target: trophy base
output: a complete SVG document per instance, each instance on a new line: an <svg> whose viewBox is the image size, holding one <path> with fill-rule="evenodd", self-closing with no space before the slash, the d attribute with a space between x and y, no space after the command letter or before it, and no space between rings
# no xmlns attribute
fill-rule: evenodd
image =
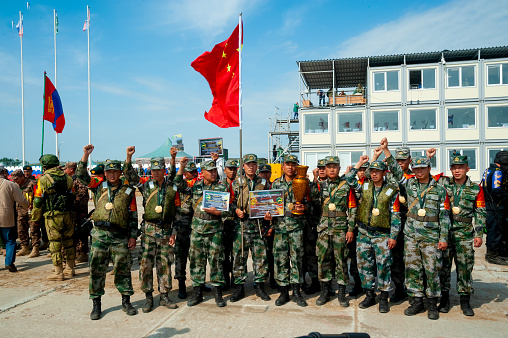
<svg viewBox="0 0 508 338"><path fill-rule="evenodd" d="M303 212L298 211L294 210L296 211L291 211L292 214L302 216L300 215L305 215L305 213Z"/></svg>

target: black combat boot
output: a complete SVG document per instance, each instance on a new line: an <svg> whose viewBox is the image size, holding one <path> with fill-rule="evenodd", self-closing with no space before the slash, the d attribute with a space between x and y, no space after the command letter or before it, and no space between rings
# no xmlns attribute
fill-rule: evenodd
<svg viewBox="0 0 508 338"><path fill-rule="evenodd" d="M359 302L359 307L363 309L366 309L376 304L376 298L375 300L376 295L374 291L375 290L371 290L365 289L365 292L366 296L362 302L360 304Z"/></svg>
<svg viewBox="0 0 508 338"><path fill-rule="evenodd" d="M287 286L281 286L279 287L280 293L280 295L275 302L276 307L277 306L281 306L285 304L290 301L289 294L289 287Z"/></svg>
<svg viewBox="0 0 508 338"><path fill-rule="evenodd" d="M137 314L137 311L133 306L130 301L130 296L128 295L122 295L122 310L128 314L126 315L132 316Z"/></svg>
<svg viewBox="0 0 508 338"><path fill-rule="evenodd" d="M187 293L185 279L179 279L179 287L178 298L181 299L186 299L187 297Z"/></svg>
<svg viewBox="0 0 508 338"><path fill-rule="evenodd" d="M147 292L149 293L145 293L146 297L146 300L142 308L142 312L144 313L148 313L152 311L153 309L153 296L152 292Z"/></svg>
<svg viewBox="0 0 508 338"><path fill-rule="evenodd" d="M381 296L379 306L379 312L382 313L388 313L390 310L389 303L388 305L388 300L389 292L387 291L381 291Z"/></svg>
<svg viewBox="0 0 508 338"><path fill-rule="evenodd" d="M390 302L393 303L398 303L405 300L407 298L407 294L404 289L404 285L403 284L395 283L395 289L394 293L390 299Z"/></svg>
<svg viewBox="0 0 508 338"><path fill-rule="evenodd" d="M442 313L448 313L450 310L450 304L449 291L442 291L441 296L440 303L438 307L438 311Z"/></svg>
<svg viewBox="0 0 508 338"><path fill-rule="evenodd" d="M297 304L298 306L305 307L307 306L307 304L302 295L300 291L301 289L301 284L293 284L292 286L293 292L292 297L293 295L293 299Z"/></svg>
<svg viewBox="0 0 508 338"><path fill-rule="evenodd" d="M170 299L168 293L161 293L160 298L160 306L164 306L169 309L177 309L178 307L178 305Z"/></svg>
<svg viewBox="0 0 508 338"><path fill-rule="evenodd" d="M230 301L232 302L236 302L244 298L245 296L244 284L240 284L236 286L235 291L231 297L230 296Z"/></svg>
<svg viewBox="0 0 508 338"><path fill-rule="evenodd" d="M194 292L193 295L189 301L188 301L187 305L191 307L192 306L194 306L202 302L203 300L202 287L200 286L196 286L193 288Z"/></svg>
<svg viewBox="0 0 508 338"><path fill-rule="evenodd" d="M93 320L97 320L101 318L101 297L95 297L97 298L93 298L93 307L92 311L90 315L90 319Z"/></svg>
<svg viewBox="0 0 508 338"><path fill-rule="evenodd" d="M474 312L470 304L470 295L460 295L460 306L462 311L465 316L474 316Z"/></svg>
<svg viewBox="0 0 508 338"><path fill-rule="evenodd" d="M499 255L497 251L495 251L487 249L487 252L485 256L486 261L491 264L504 265L508 265L508 261L504 259L500 256Z"/></svg>
<svg viewBox="0 0 508 338"><path fill-rule="evenodd" d="M216 304L219 307L225 307L226 305L226 303L222 295L222 287L220 286L215 286L214 289L214 296Z"/></svg>
<svg viewBox="0 0 508 338"><path fill-rule="evenodd" d="M325 304L330 300L329 291L330 286L330 282L321 282L321 290L320 295L316 301L316 305L321 306Z"/></svg>
<svg viewBox="0 0 508 338"><path fill-rule="evenodd" d="M421 313L425 311L424 305L422 297L411 297L410 300L410 307L407 308L404 312L405 315L409 316L413 316L417 314Z"/></svg>
<svg viewBox="0 0 508 338"><path fill-rule="evenodd" d="M262 300L267 301L271 300L271 299L267 293L266 293L263 282L259 282L261 283L255 283L254 286L256 290L256 295L262 299Z"/></svg>
<svg viewBox="0 0 508 338"><path fill-rule="evenodd" d="M341 307L349 307L349 302L346 297L346 285L338 285L338 301Z"/></svg>
<svg viewBox="0 0 508 338"><path fill-rule="evenodd" d="M210 292L213 290L209 287L205 285L207 284L203 284L201 285L202 291L203 292Z"/></svg>
<svg viewBox="0 0 508 338"><path fill-rule="evenodd" d="M349 292L349 296L355 298L355 299L364 292L362 287L361 284L361 280L356 278L354 278L354 284L353 289Z"/></svg>
<svg viewBox="0 0 508 338"><path fill-rule="evenodd" d="M428 319L435 320L439 319L439 312L437 308L437 297L431 297L433 298L428 298Z"/></svg>
<svg viewBox="0 0 508 338"><path fill-rule="evenodd" d="M313 294L320 291L320 285L319 280L317 277L313 277L312 280L311 284L306 287L304 291L307 295Z"/></svg>

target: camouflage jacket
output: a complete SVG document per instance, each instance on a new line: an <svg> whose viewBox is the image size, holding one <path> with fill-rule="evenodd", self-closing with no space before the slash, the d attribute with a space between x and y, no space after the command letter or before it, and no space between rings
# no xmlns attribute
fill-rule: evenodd
<svg viewBox="0 0 508 338"><path fill-rule="evenodd" d="M97 176L91 177L87 172L87 162L83 162L79 161L77 166L76 175L75 173L76 178L92 192L92 196L94 204L95 207L97 203L97 199L100 197L96 195L97 189L97 187L102 184L103 181L102 178L96 177ZM80 172L82 176L84 172L85 173L87 174L87 177L80 177ZM89 179L89 183L86 185L84 180L86 180Z"/></svg>
<svg viewBox="0 0 508 338"><path fill-rule="evenodd" d="M282 177L276 179L272 184L272 189L278 189L283 190L284 194L284 213L288 216L280 217L276 217L272 220L272 224L277 232L285 233L304 228L305 217L303 216L291 214L291 210L289 209L289 205L291 202L294 206L296 203L296 201L293 194L292 181L288 182L285 179L285 175L280 176ZM308 198L304 198L303 205L309 206L310 197Z"/></svg>
<svg viewBox="0 0 508 338"><path fill-rule="evenodd" d="M89 197L88 188L77 178L77 174L72 177L73 181L73 185L76 195L74 205L75 208L76 220L79 221L87 217L88 211L88 205Z"/></svg>
<svg viewBox="0 0 508 338"><path fill-rule="evenodd" d="M28 202L29 202L31 206L33 202L34 192L35 188L37 184L37 180L32 177L25 179L25 183L21 186L20 187L21 191ZM21 217L26 217L28 214L28 209L24 208L23 208L18 204L16 204L16 211L19 219Z"/></svg>
<svg viewBox="0 0 508 338"><path fill-rule="evenodd" d="M231 189L232 191L232 213L235 218L235 222L238 229L240 228L240 221L243 220L244 232L249 233L260 232L258 227L260 219L250 219L249 216L250 209L249 198L249 191L260 190L270 190L270 182L256 175L252 180L246 176L238 176L232 183ZM241 219L237 216L236 211L237 208L241 209L247 214L245 218Z"/></svg>
<svg viewBox="0 0 508 338"><path fill-rule="evenodd" d="M74 196L73 183L72 178L66 174L58 167L47 169L45 172L38 180L36 189L34 193L34 197L32 215L32 221L37 222L41 220L42 216L46 217L52 215L56 215L66 213L70 213L72 210ZM54 199L55 195L65 195L65 201L61 201L65 204L65 211L59 210L50 210L50 205L61 202ZM57 193L53 187L55 181L65 181L65 189L60 192L62 193Z"/></svg>

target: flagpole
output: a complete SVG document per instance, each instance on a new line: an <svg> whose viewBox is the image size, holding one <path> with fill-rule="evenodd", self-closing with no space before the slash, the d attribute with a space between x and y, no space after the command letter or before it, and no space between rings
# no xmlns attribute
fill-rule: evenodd
<svg viewBox="0 0 508 338"><path fill-rule="evenodd" d="M41 151L41 157L43 156L44 142L44 117L46 106L46 97L45 93L46 93L45 89L46 83L46 71L44 71L44 83L43 102L43 111L42 128L42 132Z"/></svg>
<svg viewBox="0 0 508 338"><path fill-rule="evenodd" d="M240 174L242 171L243 167L242 140L242 28L243 30L242 23L242 14L240 11L239 18L239 127L240 149Z"/></svg>
<svg viewBox="0 0 508 338"><path fill-rule="evenodd" d="M22 163L24 167L25 164L25 133L24 112L24 85L23 64L23 49L22 36L23 34L20 35L21 57L21 92L22 120L22 154L23 158ZM20 10L19 12L20 33L21 32L23 32L22 14Z"/></svg>
<svg viewBox="0 0 508 338"><path fill-rule="evenodd" d="M90 75L90 8L87 4L87 29L88 51L88 121L89 125L88 136L88 143L91 144L91 96ZM89 157L90 163L91 164L92 162L92 158L91 153Z"/></svg>
<svg viewBox="0 0 508 338"><path fill-rule="evenodd" d="M56 9L54 9L54 44L55 64L55 75L54 82L55 88L57 88L57 57L56 38ZM56 155L60 160L60 156L58 148L58 132L55 131L56 137Z"/></svg>

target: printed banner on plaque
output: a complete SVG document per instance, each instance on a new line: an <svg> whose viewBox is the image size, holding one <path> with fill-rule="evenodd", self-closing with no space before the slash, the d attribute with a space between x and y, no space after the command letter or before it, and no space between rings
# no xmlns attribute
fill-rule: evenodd
<svg viewBox="0 0 508 338"><path fill-rule="evenodd" d="M207 208L211 208L213 207L220 211L229 211L230 192L212 191L205 190L203 193L203 198L202 205L201 209Z"/></svg>
<svg viewBox="0 0 508 338"><path fill-rule="evenodd" d="M201 157L210 157L211 153L214 152L219 154L219 155L223 154L223 139L221 138L211 138L207 139L200 139L198 140L199 144L199 152Z"/></svg>
<svg viewBox="0 0 508 338"><path fill-rule="evenodd" d="M250 218L263 218L267 211L269 211L273 217L284 216L284 207L283 190L260 190L256 191L249 191L250 213Z"/></svg>

